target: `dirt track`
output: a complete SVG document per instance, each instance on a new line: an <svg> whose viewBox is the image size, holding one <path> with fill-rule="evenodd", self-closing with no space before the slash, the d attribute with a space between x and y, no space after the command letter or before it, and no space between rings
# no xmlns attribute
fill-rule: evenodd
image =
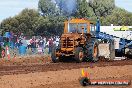
<svg viewBox="0 0 132 88"><path fill-rule="evenodd" d="M24 74L36 72L40 72L55 71L64 70L69 69L67 70L74 69L84 68L97 66L98 67L113 66L119 66L128 65L132 65L132 60L123 60L121 61L115 61L109 62L101 61L103 62L99 61L101 62L91 63L90 62L76 63L75 62L69 63L65 62L64 64L63 62L57 63L48 62L46 63L38 63L30 64L26 63L28 64L11 65L4 66L0 66L0 76L5 75L20 74Z"/></svg>
<svg viewBox="0 0 132 88"><path fill-rule="evenodd" d="M11 60L0 60L0 87L3 88L82 88L79 83L78 79L81 75L81 69L83 68L91 74L92 74L91 79L127 79L132 80L132 59L119 61L112 61L108 62L104 61L100 61L95 63L87 62L77 63L73 61L74 62L66 62L52 63L50 59L48 58L46 59L41 57L37 58L39 57L32 59L31 58ZM107 86L107 88L132 88L132 84L131 86ZM87 88L106 88L106 86L91 86Z"/></svg>
<svg viewBox="0 0 132 88"><path fill-rule="evenodd" d="M81 77L81 67L80 69L62 70L56 71L38 72L25 74L9 75L0 76L0 87L3 88L83 88L79 83L78 79ZM85 70L91 74L90 77L92 79L125 79L132 80L132 70L129 69L132 69L132 65L126 65L124 66L114 66L96 67L96 66L93 68L84 68ZM88 88L121 88L132 88L132 85L128 86L89 86L85 88Z"/></svg>

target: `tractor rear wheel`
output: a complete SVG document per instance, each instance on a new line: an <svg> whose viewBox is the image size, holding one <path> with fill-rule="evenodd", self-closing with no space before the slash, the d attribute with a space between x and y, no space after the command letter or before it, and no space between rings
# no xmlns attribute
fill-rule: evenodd
<svg viewBox="0 0 132 88"><path fill-rule="evenodd" d="M84 52L82 47L77 47L75 50L75 60L79 63L83 61L84 57Z"/></svg>
<svg viewBox="0 0 132 88"><path fill-rule="evenodd" d="M59 62L59 57L56 56L56 48L55 45L52 49L51 56L52 61L55 63Z"/></svg>
<svg viewBox="0 0 132 88"><path fill-rule="evenodd" d="M98 52L99 54L98 49L98 41L94 40L92 42L88 42L87 47L87 51L88 49L87 53L88 51L87 58L88 58L87 61L89 61L89 60L93 62L97 62L98 60Z"/></svg>

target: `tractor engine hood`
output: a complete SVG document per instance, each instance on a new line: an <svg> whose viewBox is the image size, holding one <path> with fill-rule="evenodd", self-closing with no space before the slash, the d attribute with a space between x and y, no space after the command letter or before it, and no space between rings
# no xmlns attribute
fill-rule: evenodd
<svg viewBox="0 0 132 88"><path fill-rule="evenodd" d="M76 33L72 34L74 33L68 33L66 34L62 34L61 38L62 37L63 38L67 38L77 40L75 39L81 38L81 34Z"/></svg>

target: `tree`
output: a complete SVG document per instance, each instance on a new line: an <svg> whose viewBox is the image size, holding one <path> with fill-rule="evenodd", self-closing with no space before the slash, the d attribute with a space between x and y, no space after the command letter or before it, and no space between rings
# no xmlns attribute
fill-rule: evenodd
<svg viewBox="0 0 132 88"><path fill-rule="evenodd" d="M8 31L12 31L16 32L14 31L18 29L15 28L19 25L18 19L17 21L15 18L12 18L10 17L2 21L0 27L2 34L4 34L6 30L7 31L10 32Z"/></svg>
<svg viewBox="0 0 132 88"><path fill-rule="evenodd" d="M43 16L54 15L56 15L57 10L56 7L55 3L52 2L52 0L39 0L38 7L38 8L40 12Z"/></svg>
<svg viewBox="0 0 132 88"><path fill-rule="evenodd" d="M62 33L63 29L63 23L66 18L67 14L68 14L67 9L68 9L68 5L66 5L66 0L54 0L57 2L53 2L52 0L39 0L39 7L38 7L40 12L42 13L41 16L36 23L36 24L40 24L37 26L37 31L35 31L39 34L44 35L42 34L46 35L50 35L48 34L55 35L60 35Z"/></svg>
<svg viewBox="0 0 132 88"><path fill-rule="evenodd" d="M75 14L76 6L76 0L55 0L57 5L58 8L59 6L60 14L62 15L71 16L74 12Z"/></svg>
<svg viewBox="0 0 132 88"><path fill-rule="evenodd" d="M89 7L88 2L85 0L77 0L77 2L75 14L74 16L77 17L81 17L82 18L87 17L85 18L90 18L94 16L95 16L93 12L91 7Z"/></svg>
<svg viewBox="0 0 132 88"><path fill-rule="evenodd" d="M36 21L39 17L39 15L38 11L37 11L33 9L24 9L20 14L15 17L19 22L19 25L17 30L20 30L20 32L24 32L25 33L26 31L27 34L25 35L29 35L29 36L34 34L34 32L36 29L35 30L35 25L34 25ZM21 31L20 29L21 27ZM23 26L23 27L22 28L22 26Z"/></svg>
<svg viewBox="0 0 132 88"><path fill-rule="evenodd" d="M112 14L107 16L108 17L102 17L101 20L102 18L102 23L103 25L107 25L114 24L116 26L123 25L128 25L126 26L131 25L132 25L132 19L131 21L132 17L132 13L126 11L126 10L116 7L112 12Z"/></svg>
<svg viewBox="0 0 132 88"><path fill-rule="evenodd" d="M89 0L89 5L93 10L93 11L96 16L97 17L101 17L106 16L111 14L113 9L115 8L115 4L114 0Z"/></svg>
<svg viewBox="0 0 132 88"><path fill-rule="evenodd" d="M7 31L11 32L11 31L15 33L23 32L25 35L29 35L29 36L34 34L35 29L35 25L34 24L37 18L38 19L39 18L39 14L36 10L30 9L24 9L21 13L11 18L11 17L6 19L2 21L0 28L0 30L1 28L3 33Z"/></svg>
<svg viewBox="0 0 132 88"><path fill-rule="evenodd" d="M64 27L63 23L66 18L62 16L57 16L55 17L51 15L51 16L46 17L40 16L38 20L37 20L35 24L37 25L36 28L37 30L34 32L38 35L43 35L47 36L54 35L61 35L61 34L63 31L63 27Z"/></svg>
<svg viewBox="0 0 132 88"><path fill-rule="evenodd" d="M50 17L49 19L51 23L51 25L48 31L53 35L61 35L64 29L64 22L66 18L65 16L58 16L54 17Z"/></svg>

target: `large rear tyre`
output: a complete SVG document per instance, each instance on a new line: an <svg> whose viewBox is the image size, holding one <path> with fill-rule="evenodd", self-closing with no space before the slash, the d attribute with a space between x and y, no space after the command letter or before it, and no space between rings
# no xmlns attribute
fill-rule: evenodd
<svg viewBox="0 0 132 88"><path fill-rule="evenodd" d="M75 58L76 62L80 63L81 62L84 60L84 52L82 47L77 47L75 50Z"/></svg>
<svg viewBox="0 0 132 88"><path fill-rule="evenodd" d="M52 48L51 57L52 61L55 63L59 62L59 57L56 56L56 47L54 47Z"/></svg>
<svg viewBox="0 0 132 88"><path fill-rule="evenodd" d="M87 53L88 51L87 59L88 57L87 61L97 62L99 60L98 57L98 52L99 54L98 47L98 41L94 40L93 41L91 40L93 42L89 42L87 45L87 51L88 49Z"/></svg>

